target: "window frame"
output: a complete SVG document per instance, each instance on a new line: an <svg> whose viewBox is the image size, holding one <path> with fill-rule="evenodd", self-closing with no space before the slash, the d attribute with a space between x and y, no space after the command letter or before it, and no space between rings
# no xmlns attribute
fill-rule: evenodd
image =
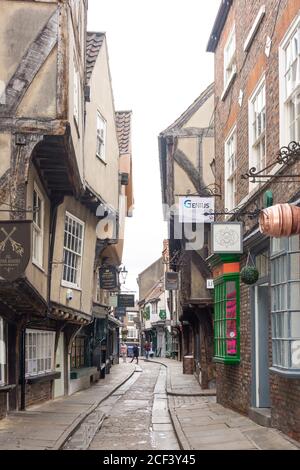
<svg viewBox="0 0 300 470"><path fill-rule="evenodd" d="M138 339L138 331L136 327L132 326L127 326L127 340L132 339ZM129 333L130 332L134 333L134 336L130 336Z"/></svg>
<svg viewBox="0 0 300 470"><path fill-rule="evenodd" d="M300 308L294 308L292 302L291 287L298 284L300 288L300 269L298 279L293 278L291 272L291 257L296 254L300 255L300 237L297 235L292 237L277 239L271 238L271 253L270 257L271 263L271 281L270 285L271 291L271 327L272 349L272 365L271 370L289 376L293 376L300 377L300 360L298 367L292 367L292 343L299 342L298 354L300 354L300 331L296 337L292 332L291 319L291 315L296 313L300 316ZM292 245L292 240L298 236L298 248L296 251ZM277 251L273 250L275 241L281 245ZM283 364L285 359L289 365ZM281 327L282 335L278 334ZM281 275L281 280L278 279Z"/></svg>
<svg viewBox="0 0 300 470"><path fill-rule="evenodd" d="M44 262L44 252L43 254L44 246L44 220L45 212L44 208L45 204L45 199L41 191L36 183L34 181L33 196L33 207L34 205L34 193L36 193L41 202L41 214L40 218L41 224L40 228L34 220L36 212L33 212L32 231L32 262L40 268L43 268ZM34 244L36 239L39 240L40 259L35 258L34 251ZM35 232L37 239L34 234ZM34 211L34 206L33 209Z"/></svg>
<svg viewBox="0 0 300 470"><path fill-rule="evenodd" d="M298 114L299 124L299 135L294 138L291 138L290 133L290 124L289 107L293 99L294 99L299 95L300 100L300 15L299 13L291 24L279 46L279 99L280 121L280 147L288 145L293 140L300 140L300 114ZM287 73L286 64L286 51L289 44L297 33L298 31L298 58L293 62L296 62L296 74L298 81L294 89L287 94L286 85L286 77ZM297 60L298 62L298 72L297 69ZM291 70L290 66L289 70Z"/></svg>
<svg viewBox="0 0 300 470"><path fill-rule="evenodd" d="M73 288L81 291L82 268L83 262L84 245L85 237L85 223L81 220L66 210L64 221L64 231L63 254L63 261L62 278L61 285L65 287ZM76 223L82 226L81 250L80 254L69 248L65 247L65 233L66 219L67 217L72 220ZM76 279L76 283L74 283L64 279L65 266L67 266L65 263L65 250L67 250L71 253L80 258L80 262L76 269L78 274L78 279Z"/></svg>
<svg viewBox="0 0 300 470"><path fill-rule="evenodd" d="M54 372L55 368L54 364L55 354L55 331L48 330L26 329L25 334L25 377L35 377L46 374ZM50 360L50 367L38 368L38 361L40 360L45 362ZM44 349L44 353L46 348L51 348L50 355L41 354L41 349ZM36 361L36 371L32 372L33 365L29 366L29 361ZM29 341L29 335L33 335L35 336L35 345L32 336L31 345ZM40 340L41 337L48 337L45 345L45 342ZM35 349L35 356L34 353L34 347ZM30 368L31 372L28 372ZM51 342L49 341L51 338Z"/></svg>
<svg viewBox="0 0 300 470"><path fill-rule="evenodd" d="M96 155L102 162L106 163L106 144L107 126L107 122L99 110L97 110L96 127ZM99 118L103 125L104 133L103 139L99 134L99 131L101 131L101 127L98 127L99 120ZM98 151L98 138L100 141L100 154ZM103 149L103 152L102 150L103 156L101 153L101 149Z"/></svg>
<svg viewBox="0 0 300 470"><path fill-rule="evenodd" d="M257 171L261 171L262 169L266 167L266 140L267 132L266 121L267 117L266 112L266 82L265 75L263 75L257 84L255 88L248 101L248 121L249 133L248 131L249 139L249 168L255 167ZM264 114L264 129L256 139L255 132L253 128L257 122L255 117L254 119L255 111L255 102L258 98L264 88L264 108L263 106ZM264 140L264 148L265 150L263 160L259 154L259 158L254 155L256 151L257 147L259 147L259 153L261 150L261 145ZM253 183L249 182L249 190L250 190L257 186L261 186L259 182ZM262 111L259 113L262 114Z"/></svg>
<svg viewBox="0 0 300 470"><path fill-rule="evenodd" d="M225 206L229 211L235 208L237 204L237 177L236 179L237 173L237 129L235 125L231 130L225 140L224 149L224 162L225 196ZM234 137L235 147L235 153L234 151L235 159L235 168L233 172L229 175L228 168L228 160L229 162L228 153L228 148L229 141ZM233 184L233 188L232 192L231 201L229 201L228 187L228 183L229 179Z"/></svg>
<svg viewBox="0 0 300 470"><path fill-rule="evenodd" d="M80 103L81 99L80 88L80 76L78 64L75 51L73 51L73 105L73 115L75 123L77 127L77 131L79 135L80 115L81 108Z"/></svg>
<svg viewBox="0 0 300 470"><path fill-rule="evenodd" d="M85 367L86 363L85 359L86 341L86 337L80 335L75 337L72 344L71 353L71 369L79 369ZM79 357L79 362L77 361L78 359Z"/></svg>
<svg viewBox="0 0 300 470"><path fill-rule="evenodd" d="M133 323L135 318L138 316L134 313L128 313L127 316L128 318L128 322Z"/></svg>
<svg viewBox="0 0 300 470"><path fill-rule="evenodd" d="M5 321L1 316L0 319L0 387L5 385L7 382L7 341L6 343L7 337L6 330L7 326Z"/></svg>
<svg viewBox="0 0 300 470"><path fill-rule="evenodd" d="M234 24L230 32L226 42L224 46L224 58L223 62L224 70L223 69L224 76L223 74L224 82L224 90L226 90L233 77L236 73L237 69L236 62L236 43L235 24ZM228 57L228 52L229 46L233 39L234 43L234 49L230 57ZM229 66L230 68L230 72L228 72Z"/></svg>
<svg viewBox="0 0 300 470"><path fill-rule="evenodd" d="M213 326L213 334L214 346L213 361L228 364L238 364L240 361L240 273L228 273L218 277L214 282L215 287L214 292L214 303ZM236 302L236 306L235 317L228 317L226 309L228 307L227 302L229 301L226 295L226 287L229 282L235 284L235 289L236 295L234 298ZM236 334L235 338L236 344L236 354L228 354L228 350L226 353L226 342L233 341L232 337L228 337L226 332L229 330L228 321L235 321Z"/></svg>

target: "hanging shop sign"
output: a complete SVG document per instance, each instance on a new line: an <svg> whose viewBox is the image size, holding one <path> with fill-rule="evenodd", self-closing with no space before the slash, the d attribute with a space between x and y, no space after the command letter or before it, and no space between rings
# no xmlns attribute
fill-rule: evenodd
<svg viewBox="0 0 300 470"><path fill-rule="evenodd" d="M104 266L100 267L99 272L100 288L106 290L112 290L117 288L118 286L118 274L117 270L115 266Z"/></svg>
<svg viewBox="0 0 300 470"><path fill-rule="evenodd" d="M242 230L242 226L243 226L241 222L216 222L212 224L212 253L229 254L239 254L243 253Z"/></svg>
<svg viewBox="0 0 300 470"><path fill-rule="evenodd" d="M123 307L134 307L135 305L135 297L134 295L126 294L118 294L118 308Z"/></svg>
<svg viewBox="0 0 300 470"><path fill-rule="evenodd" d="M166 315L166 310L162 309L159 311L159 316L161 320L166 320L167 314Z"/></svg>
<svg viewBox="0 0 300 470"><path fill-rule="evenodd" d="M177 272L166 272L165 275L165 290L178 290L179 288L179 276Z"/></svg>
<svg viewBox="0 0 300 470"><path fill-rule="evenodd" d="M0 279L12 281L23 275L30 259L31 249L31 221L0 221Z"/></svg>
<svg viewBox="0 0 300 470"><path fill-rule="evenodd" d="M206 288L209 289L214 289L214 280L212 279L207 279L206 282Z"/></svg>
<svg viewBox="0 0 300 470"><path fill-rule="evenodd" d="M116 308L115 309L115 315L118 317L122 317L126 315L126 307L118 307Z"/></svg>
<svg viewBox="0 0 300 470"><path fill-rule="evenodd" d="M179 199L179 223L212 223L214 220L214 197L185 196L181 196Z"/></svg>

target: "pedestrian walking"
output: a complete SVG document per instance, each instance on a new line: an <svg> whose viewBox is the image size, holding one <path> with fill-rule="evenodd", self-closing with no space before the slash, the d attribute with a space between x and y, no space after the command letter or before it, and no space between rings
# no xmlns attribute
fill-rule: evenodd
<svg viewBox="0 0 300 470"><path fill-rule="evenodd" d="M127 345L124 343L122 343L120 349L123 360L123 363L126 363L127 361Z"/></svg>
<svg viewBox="0 0 300 470"><path fill-rule="evenodd" d="M135 358L136 358L136 362L138 365L139 349L137 345L134 345L133 350L133 356L131 362L132 363L134 359Z"/></svg>
<svg viewBox="0 0 300 470"><path fill-rule="evenodd" d="M150 343L147 340L144 345L145 355L147 361L149 358L149 354L151 347Z"/></svg>

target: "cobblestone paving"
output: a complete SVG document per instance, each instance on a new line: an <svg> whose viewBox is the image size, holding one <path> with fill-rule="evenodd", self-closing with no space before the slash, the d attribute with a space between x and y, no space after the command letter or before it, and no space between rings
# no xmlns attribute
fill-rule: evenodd
<svg viewBox="0 0 300 470"><path fill-rule="evenodd" d="M168 413L167 398L165 394L165 371L162 372L160 366L156 364L146 364L142 364L141 370L134 382L117 391L105 404L105 411L107 416L101 428L94 438L89 448L91 450L150 450L159 448L159 442L163 442L164 448L179 449L177 442L170 420Z"/></svg>

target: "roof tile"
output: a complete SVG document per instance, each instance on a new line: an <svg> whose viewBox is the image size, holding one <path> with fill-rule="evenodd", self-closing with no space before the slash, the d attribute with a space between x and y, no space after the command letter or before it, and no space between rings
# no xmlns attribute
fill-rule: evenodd
<svg viewBox="0 0 300 470"><path fill-rule="evenodd" d="M132 111L119 111L115 113L117 131L119 146L120 153L131 153L131 119Z"/></svg>
<svg viewBox="0 0 300 470"><path fill-rule="evenodd" d="M105 33L95 32L87 32L86 56L86 78L87 84L91 77L97 58L105 37Z"/></svg>

